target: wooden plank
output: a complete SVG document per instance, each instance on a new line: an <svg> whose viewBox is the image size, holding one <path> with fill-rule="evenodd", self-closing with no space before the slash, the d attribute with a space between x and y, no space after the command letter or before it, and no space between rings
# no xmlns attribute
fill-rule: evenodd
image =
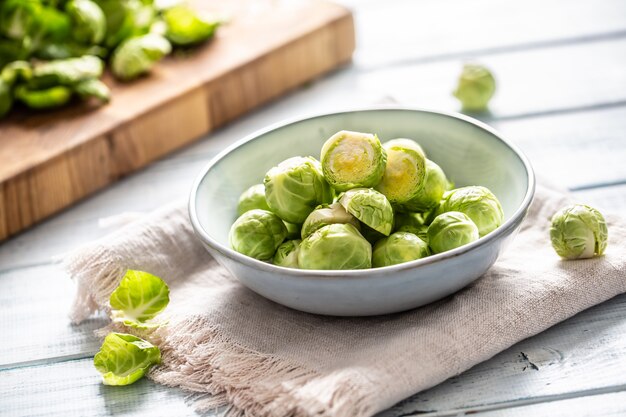
<svg viewBox="0 0 626 417"><path fill-rule="evenodd" d="M107 82L112 85L113 100L110 104L91 111L85 106L72 107L44 114L25 113L14 115L5 120L0 135L0 215L0 239L6 238L146 164L196 139L203 134L280 95L349 61L355 46L352 16L345 8L330 3L306 1L293 5L277 3L252 16L245 0L227 4L236 17L212 44L184 59L172 57L159 65L151 75L131 84L118 83L108 76ZM203 2L197 2L203 7L210 7Z"/></svg>
<svg viewBox="0 0 626 417"><path fill-rule="evenodd" d="M575 192L574 194L579 201L588 203L601 210L607 210L618 211L622 213L626 212L626 184L621 185L584 190Z"/></svg>
<svg viewBox="0 0 626 417"><path fill-rule="evenodd" d="M71 357L83 357L92 355L99 349L100 341L95 337L93 331L107 325L108 319L103 314L90 319L80 326L74 326L69 322L68 313L74 295L74 285L66 275L55 265L16 271L12 273L0 275L0 333L4 342L0 344L0 370L17 366L22 366Z"/></svg>
<svg viewBox="0 0 626 417"><path fill-rule="evenodd" d="M473 416L480 417L498 417L502 416L511 417L545 416L556 417L623 417L626 413L626 392L621 391L619 392L609 393L600 395L586 396L521 406L513 408L502 408L491 411L472 413ZM434 417L433 415L425 414L419 417Z"/></svg>
<svg viewBox="0 0 626 417"><path fill-rule="evenodd" d="M523 341L483 363L431 389L416 395L398 405L382 417L389 417L399 414L408 415L429 412L446 412L450 410L469 411L477 407L519 401L532 397L555 396L594 389L626 385L626 347L626 322L623 318L626 311L626 295L621 295L559 324L536 336Z"/></svg>
<svg viewBox="0 0 626 417"><path fill-rule="evenodd" d="M4 415L29 417L64 416L70 417L123 415L136 417L143 416L198 416L184 400L188 394L179 390L157 385L145 378L130 386L120 387L103 386L99 375L93 366L92 359L82 359L32 367L0 371L0 413ZM216 416L216 412L207 412L205 416Z"/></svg>
<svg viewBox="0 0 626 417"><path fill-rule="evenodd" d="M626 131L626 106L620 107L526 119L496 122L492 124L506 137L513 140L528 156L538 176L574 189L588 187L592 185L626 180L626 143L623 132Z"/></svg>
<svg viewBox="0 0 626 417"><path fill-rule="evenodd" d="M455 87L464 60L474 59L489 67L496 77L498 89L491 103L491 115L484 115L486 119L493 120L575 110L598 106L626 103L626 72L619 69L626 67L626 54L618 52L626 49L626 37L602 41L512 52L496 55L477 55L450 59L439 62L410 64L361 72L353 82L356 87L374 96L388 94L401 103L430 109L450 111L458 110L460 106L451 93Z"/></svg>
<svg viewBox="0 0 626 417"><path fill-rule="evenodd" d="M394 65L401 62L438 60L454 56L470 58L474 56L569 42L596 39L622 34L626 28L626 4L620 0L602 0L598 1L580 0L555 0L548 2L540 0L529 0L522 2L495 2L487 0L468 1L446 1L428 0L416 2L412 0L378 2L374 1L342 0L344 4L355 8L358 47L354 61L360 66L371 68Z"/></svg>

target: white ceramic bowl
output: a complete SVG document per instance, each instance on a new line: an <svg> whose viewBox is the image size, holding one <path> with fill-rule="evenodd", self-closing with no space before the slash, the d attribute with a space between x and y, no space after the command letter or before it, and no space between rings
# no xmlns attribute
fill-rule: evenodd
<svg viewBox="0 0 626 417"><path fill-rule="evenodd" d="M209 253L246 286L259 294L285 306L312 313L342 316L364 316L398 312L424 305L456 292L485 273L517 231L533 198L535 183L533 172L527 158L513 145L502 138L491 128L467 116L404 108L379 108L320 115L278 124L248 136L216 156L203 171L193 185L189 205L190 216L195 232ZM470 244L450 251L407 263L377 269L344 271L299 270L280 267L253 259L231 250L228 243L229 228L235 219L238 198L247 187L262 181L266 171L288 157L312 155L319 159L322 143L339 129L377 133L382 142L397 137L413 138L421 144L430 159L440 165L456 186L481 185L488 187L499 199L504 209L505 221L498 229Z"/></svg>

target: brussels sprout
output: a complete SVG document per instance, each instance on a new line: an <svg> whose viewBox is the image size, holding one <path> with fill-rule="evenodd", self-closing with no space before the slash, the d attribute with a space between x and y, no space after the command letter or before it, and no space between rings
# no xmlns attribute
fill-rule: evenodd
<svg viewBox="0 0 626 417"><path fill-rule="evenodd" d="M5 66L0 73L0 80L9 85L12 85L20 81L27 81L31 78L32 74L32 68L29 62L21 60L17 60Z"/></svg>
<svg viewBox="0 0 626 417"><path fill-rule="evenodd" d="M151 33L141 36L130 38L117 47L112 56L111 61L111 68L115 76L119 79L126 81L134 79L150 71L150 70L155 63L171 52L171 45L165 38L159 35Z"/></svg>
<svg viewBox="0 0 626 417"><path fill-rule="evenodd" d="M386 160L386 153L376 135L364 133L345 131L340 131L329 138L324 144L321 151L321 160L324 176L334 189L341 191L346 191L353 188L364 187L372 187L379 183L385 170Z"/></svg>
<svg viewBox="0 0 626 417"><path fill-rule="evenodd" d="M380 182L375 188L380 192L385 195L391 204L401 204L409 201L415 198L424 186L425 172L425 158L422 152L420 152L407 140L395 140L391 145L386 142L383 146L387 154L387 161L383 177ZM404 145L408 142L408 147Z"/></svg>
<svg viewBox="0 0 626 417"><path fill-rule="evenodd" d="M411 233L415 235L428 244L428 225L422 225L417 227L408 225L403 225L398 228L395 232L404 232Z"/></svg>
<svg viewBox="0 0 626 417"><path fill-rule="evenodd" d="M0 33L10 39L21 40L28 37L31 33L34 26L37 20L37 16L40 12L42 6L39 1L25 0L5 0L0 5Z"/></svg>
<svg viewBox="0 0 626 417"><path fill-rule="evenodd" d="M480 65L474 64L465 64L459 78L457 87L453 94L461 103L464 111L475 112L481 112L486 110L490 99L494 95L496 88L496 83L494 77L488 69Z"/></svg>
<svg viewBox="0 0 626 417"><path fill-rule="evenodd" d="M273 259L273 263L279 266L291 268L299 268L298 263L298 254L301 242L300 238L295 240L289 240L282 243L277 249Z"/></svg>
<svg viewBox="0 0 626 417"><path fill-rule="evenodd" d="M282 162L268 171L264 180L266 201L272 211L286 222L302 224L310 213L319 205L332 202L333 198L333 193L331 188L324 178L318 161L311 157L292 157Z"/></svg>
<svg viewBox="0 0 626 417"><path fill-rule="evenodd" d="M158 327L161 323L156 323L151 321L169 304L169 287L161 278L146 272L135 270L127 270L124 276L117 287L110 296L111 315L114 321L133 328L146 329Z"/></svg>
<svg viewBox="0 0 626 417"><path fill-rule="evenodd" d="M427 243L412 233L402 232L395 232L389 236L378 241L373 248L372 263L373 268L394 265L426 257L430 254Z"/></svg>
<svg viewBox="0 0 626 417"><path fill-rule="evenodd" d="M74 88L74 90L81 98L86 99L93 97L104 103L108 102L110 99L110 91L107 85L101 81L97 79L91 79L79 82Z"/></svg>
<svg viewBox="0 0 626 417"><path fill-rule="evenodd" d="M392 231L394 219L393 216L393 210L389 202L385 196L376 190L364 188L357 188L347 191L339 196L339 202L344 208L348 212L354 216L360 221L383 235L388 236Z"/></svg>
<svg viewBox="0 0 626 417"><path fill-rule="evenodd" d="M25 85L19 85L15 91L15 98L22 102L32 109L43 109L59 107L67 103L71 99L72 91L70 88L63 86L58 86L40 90L31 90Z"/></svg>
<svg viewBox="0 0 626 417"><path fill-rule="evenodd" d="M238 203L238 210L237 208L238 215L241 215L247 211L254 209L270 210L265 197L265 188L263 184L255 184L243 192L240 197Z"/></svg>
<svg viewBox="0 0 626 417"><path fill-rule="evenodd" d="M139 27L136 18L141 15L140 11L144 5L140 0L96 0L96 2L103 12L105 16L106 26L106 35L104 43L108 48L115 48L123 41L133 36L141 35L147 32L147 28Z"/></svg>
<svg viewBox="0 0 626 417"><path fill-rule="evenodd" d="M0 79L0 119L4 116L11 110L13 103L13 97L10 85Z"/></svg>
<svg viewBox="0 0 626 417"><path fill-rule="evenodd" d="M604 217L599 211L589 206L580 204L576 204L564 208L557 212L552 218L550 233L552 245L559 256L568 259L579 259L602 255L607 247L608 231Z"/></svg>
<svg viewBox="0 0 626 417"><path fill-rule="evenodd" d="M61 60L56 60L43 63L34 67L31 79L28 84L29 88L38 90L61 85L66 86L71 86L88 79L98 78L102 75L103 69L103 63L100 58L93 56L85 56L78 58L72 58Z"/></svg>
<svg viewBox="0 0 626 417"><path fill-rule="evenodd" d="M163 18L167 27L166 36L174 45L185 46L200 43L212 37L221 22L217 20L207 20L198 15L198 13L188 7L182 5L170 8L163 13Z"/></svg>
<svg viewBox="0 0 626 417"><path fill-rule="evenodd" d="M392 147L396 147L412 149L420 153L425 156L426 155L422 147L415 141L411 139L405 138L397 138L388 141L383 144L383 148Z"/></svg>
<svg viewBox="0 0 626 417"><path fill-rule="evenodd" d="M448 182L442 169L437 164L430 160L426 160L426 172L423 186L411 200L401 204L396 204L396 208L400 211L417 212L424 212L436 208L439 204L448 186Z"/></svg>
<svg viewBox="0 0 626 417"><path fill-rule="evenodd" d="M255 209L246 212L237 219L230 229L229 238L231 247L236 251L248 256L261 260L268 260L272 258L279 245L283 242L287 235L287 230L282 220L274 214L265 210Z"/></svg>
<svg viewBox="0 0 626 417"><path fill-rule="evenodd" d="M478 228L466 214L454 211L450 211L437 216L429 227L427 232L429 245L434 253L438 253L445 252L472 242L479 238Z"/></svg>
<svg viewBox="0 0 626 417"><path fill-rule="evenodd" d="M438 213L453 211L461 212L469 216L478 228L480 236L484 236L494 230L502 224L504 215L502 208L498 200L492 192L485 187L479 186L469 186L456 189L446 193L438 210Z"/></svg>
<svg viewBox="0 0 626 417"><path fill-rule="evenodd" d="M352 224L330 224L317 230L302 241L298 255L298 263L301 269L338 270L366 269L371 267L371 261L372 251L370 243L366 240Z"/></svg>
<svg viewBox="0 0 626 417"><path fill-rule="evenodd" d="M72 21L72 36L77 42L89 44L98 44L104 39L106 32L106 23L105 16L102 10L97 4L90 0L71 0L65 5L65 9Z"/></svg>
<svg viewBox="0 0 626 417"><path fill-rule="evenodd" d="M316 208L306 219L302 227L301 234L302 239L304 239L315 231L324 226L331 224L351 224L360 230L360 223L353 215L349 213L338 203L334 203L329 205L323 205Z"/></svg>

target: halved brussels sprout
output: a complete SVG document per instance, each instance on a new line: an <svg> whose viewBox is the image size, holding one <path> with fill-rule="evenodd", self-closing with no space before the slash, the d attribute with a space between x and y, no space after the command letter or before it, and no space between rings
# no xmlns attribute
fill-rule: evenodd
<svg viewBox="0 0 626 417"><path fill-rule="evenodd" d="M375 187L378 191L385 195L391 204L400 204L408 202L415 198L424 186L425 172L425 158L422 152L418 151L408 140L395 140L390 144L386 142L383 146L387 154L387 161L383 177L379 183Z"/></svg>
<svg viewBox="0 0 626 417"><path fill-rule="evenodd" d="M371 268L372 249L370 244L352 224L331 224L317 230L301 242L298 257L299 268L306 269L331 270L347 270Z"/></svg>
<svg viewBox="0 0 626 417"><path fill-rule="evenodd" d="M438 253L445 252L472 242L479 239L478 228L466 214L454 211L450 211L439 215L434 220L428 229L428 242L430 247L434 253Z"/></svg>
<svg viewBox="0 0 626 417"><path fill-rule="evenodd" d="M412 199L404 203L396 204L396 208L401 211L418 212L424 212L432 209L438 206L448 186L448 182L444 172L437 164L430 160L426 160L426 172L423 186Z"/></svg>
<svg viewBox="0 0 626 417"><path fill-rule="evenodd" d="M382 239L376 243L373 249L372 264L373 268L388 266L402 263L426 257L430 254L427 243L414 234L405 232L396 232L387 237Z"/></svg>
<svg viewBox="0 0 626 417"><path fill-rule="evenodd" d="M384 148L391 147L401 147L405 148L412 149L420 153L426 157L426 154L421 146L415 141L411 139L405 138L395 138L397 139L392 139L384 143L383 146Z"/></svg>
<svg viewBox="0 0 626 417"><path fill-rule="evenodd" d="M501 206L498 200L490 190L482 186L469 186L456 189L446 193L437 213L456 211L466 214L475 224L478 228L481 237L489 233L499 227L503 223L504 214Z"/></svg>
<svg viewBox="0 0 626 417"><path fill-rule="evenodd" d="M339 191L346 191L353 188L364 187L372 187L379 183L384 173L386 162L386 153L376 135L365 133L346 131L340 131L329 138L324 144L321 151L321 162L324 175L333 188Z"/></svg>
<svg viewBox="0 0 626 417"><path fill-rule="evenodd" d="M292 268L299 268L298 261L298 254L301 242L300 238L295 240L289 240L282 243L277 249L273 259L273 264L280 266Z"/></svg>
<svg viewBox="0 0 626 417"><path fill-rule="evenodd" d="M270 210L265 197L265 186L262 184L255 184L244 191L239 198L237 211L239 216L248 211L255 209Z"/></svg>
<svg viewBox="0 0 626 417"><path fill-rule="evenodd" d="M393 212L391 205L385 196L376 190L365 188L355 188L347 191L339 196L338 200L345 210L354 216L360 221L383 235L388 236L392 231L394 219Z"/></svg>
<svg viewBox="0 0 626 417"><path fill-rule="evenodd" d="M282 162L277 166L268 171L264 180L266 201L272 211L285 221L292 223L302 224L310 213L320 204L331 203L333 199L333 191L324 178L319 162L311 157L292 157Z"/></svg>
<svg viewBox="0 0 626 417"><path fill-rule="evenodd" d="M71 0L65 4L65 9L72 22L72 35L75 41L87 44L99 44L104 38L106 34L106 21L104 13L97 4L90 0Z"/></svg>
<svg viewBox="0 0 626 417"><path fill-rule="evenodd" d="M360 230L360 223L354 216L346 211L340 203L334 203L329 205L323 205L316 208L306 219L301 230L301 237L303 239L322 227L331 224L351 224Z"/></svg>
<svg viewBox="0 0 626 417"><path fill-rule="evenodd" d="M150 71L156 62L160 60L171 52L172 48L168 40L162 36L153 33L143 35L129 38L119 45L112 54L111 61L111 68L114 75L120 80L127 81L134 79Z"/></svg>
<svg viewBox="0 0 626 417"><path fill-rule="evenodd" d="M475 112L481 112L486 110L490 99L494 95L496 88L496 83L494 78L490 71L482 65L474 64L465 64L458 81L458 85L453 94L461 103L464 111Z"/></svg>
<svg viewBox="0 0 626 417"><path fill-rule="evenodd" d="M576 204L564 208L557 212L552 218L550 233L552 245L559 256L568 259L582 259L602 255L607 247L608 233L607 225L603 216L599 211L589 206L580 204Z"/></svg>
<svg viewBox="0 0 626 417"><path fill-rule="evenodd" d="M230 246L236 251L245 255L261 260L267 260L272 258L278 247L284 240L287 235L287 230L282 220L277 216L271 212L265 210L255 209L246 212L237 219L231 227L229 235Z"/></svg>

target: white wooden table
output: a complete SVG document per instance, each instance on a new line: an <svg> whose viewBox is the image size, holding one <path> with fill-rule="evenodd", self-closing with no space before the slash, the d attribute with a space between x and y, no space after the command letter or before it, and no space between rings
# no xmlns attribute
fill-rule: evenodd
<svg viewBox="0 0 626 417"><path fill-rule="evenodd" d="M106 317L95 317L79 327L71 326L66 316L74 286L51 258L110 232L98 226L98 219L129 211L149 211L175 199L186 199L192 179L214 154L243 136L268 124L296 115L367 105L383 100L440 110L457 110L457 104L450 94L463 60L476 59L492 68L500 84L487 121L517 143L530 158L538 174L572 190L576 197L603 210L626 210L626 4L625 0L527 0L523 1L451 0L344 0L355 10L359 44L354 63L204 138L196 144L154 164L0 246L0 416L196 415L184 400L186 394L144 380L123 389L103 386L91 360L100 345L92 331L106 323ZM545 415L554 416L626 416L626 294L612 299L515 346L484 363L428 391L416 395L383 414L387 416L456 416L471 414L481 417Z"/></svg>

